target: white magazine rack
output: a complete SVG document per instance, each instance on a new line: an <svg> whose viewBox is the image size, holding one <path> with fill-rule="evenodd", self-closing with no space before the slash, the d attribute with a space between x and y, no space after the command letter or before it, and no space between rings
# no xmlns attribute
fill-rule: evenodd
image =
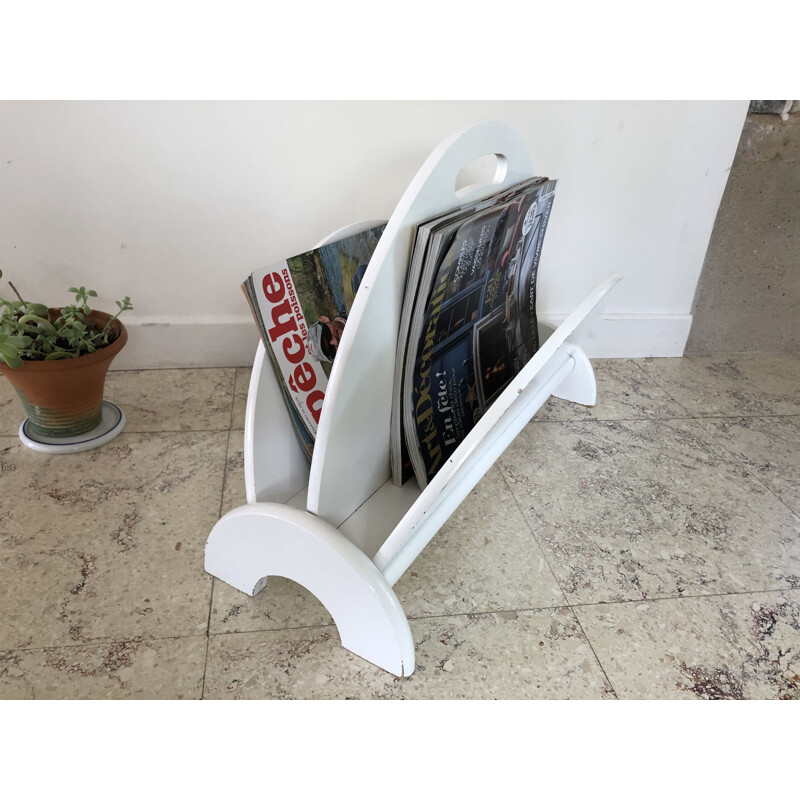
<svg viewBox="0 0 800 800"><path fill-rule="evenodd" d="M250 383L245 422L244 462L247 503L223 516L210 532L205 551L205 570L252 597L264 588L268 575L282 576L303 585L321 601L333 618L344 647L397 676L409 676L415 668L414 644L407 619L392 587L443 524L550 395L592 406L596 400L594 372L582 349L569 340L620 277L612 276L595 289L556 330L540 325L541 348L484 415L423 491L412 480L397 488L390 476L389 436L396 346L406 275L417 224L458 206L494 193L535 175L526 148L514 131L498 121L477 124L445 140L426 161L403 196L387 224L356 295L330 376L310 466L298 442L263 344L258 347ZM455 191L460 170L484 156L497 155L495 177L489 182ZM337 231L324 241L331 241L374 226L374 220Z"/></svg>

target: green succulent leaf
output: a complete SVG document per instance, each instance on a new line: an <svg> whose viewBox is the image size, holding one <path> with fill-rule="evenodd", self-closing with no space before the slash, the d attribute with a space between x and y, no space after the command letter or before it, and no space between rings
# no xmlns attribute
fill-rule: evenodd
<svg viewBox="0 0 800 800"><path fill-rule="evenodd" d="M14 369L19 369L24 364L16 349L0 344L0 361L5 363L10 367Z"/></svg>
<svg viewBox="0 0 800 800"><path fill-rule="evenodd" d="M12 368L17 369L21 367L23 363L20 352L30 345L32 341L30 337L4 334L0 334L0 359Z"/></svg>
<svg viewBox="0 0 800 800"><path fill-rule="evenodd" d="M56 337L58 334L54 326L50 323L48 319L32 314L27 314L19 319L19 327L27 333L39 333L49 337Z"/></svg>
<svg viewBox="0 0 800 800"><path fill-rule="evenodd" d="M34 303L28 303L26 307L28 313L39 317L46 318L48 317L48 308L46 305Z"/></svg>
<svg viewBox="0 0 800 800"><path fill-rule="evenodd" d="M74 302L62 307L57 318L51 322L48 305L20 300L6 300L0 296L0 361L18 368L27 360L51 360L76 357L93 352L107 345L109 340L109 326L124 311L132 309L130 298L126 296L123 301L115 301L119 311L111 318L102 331L98 331L89 316L92 312L87 299L99 296L96 291L81 286L68 289L75 297Z"/></svg>
<svg viewBox="0 0 800 800"><path fill-rule="evenodd" d="M0 334L0 344L3 344L22 348L30 345L32 341L31 337L19 335Z"/></svg>

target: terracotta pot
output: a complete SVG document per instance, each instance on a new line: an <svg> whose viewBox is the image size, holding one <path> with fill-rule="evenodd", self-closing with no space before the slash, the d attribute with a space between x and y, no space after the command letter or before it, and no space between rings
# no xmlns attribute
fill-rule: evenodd
<svg viewBox="0 0 800 800"><path fill-rule="evenodd" d="M120 333L107 347L79 357L47 361L24 361L22 367L14 369L0 362L0 372L7 377L19 396L29 420L26 428L35 436L61 438L81 435L97 427L101 423L105 376L112 360L127 342L127 330L118 319L110 327ZM112 316L103 312L93 311L89 317L101 330Z"/></svg>

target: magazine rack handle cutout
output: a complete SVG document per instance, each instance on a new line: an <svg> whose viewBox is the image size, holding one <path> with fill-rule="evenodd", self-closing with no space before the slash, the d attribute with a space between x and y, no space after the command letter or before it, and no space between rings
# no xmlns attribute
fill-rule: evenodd
<svg viewBox="0 0 800 800"><path fill-rule="evenodd" d="M394 674L407 677L415 670L414 643L404 611L392 587L507 446L551 395L587 405L596 403L594 369L574 338L621 276L606 278L555 330L540 324L540 349L493 404L422 492L412 480L397 488L390 477L389 434L397 335L406 275L417 225L450 209L487 196L535 175L522 140L503 122L475 124L445 140L422 165L388 222L356 294L331 372L310 467L297 439L263 344L258 345L249 390L245 423L245 485L248 503L224 515L211 531L206 545L205 568L211 574L251 596L262 590L270 574L299 582L322 602L335 621L343 647ZM495 174L489 184L455 188L462 169L484 156L497 155ZM336 231L324 241L332 241L375 226L374 220Z"/></svg>

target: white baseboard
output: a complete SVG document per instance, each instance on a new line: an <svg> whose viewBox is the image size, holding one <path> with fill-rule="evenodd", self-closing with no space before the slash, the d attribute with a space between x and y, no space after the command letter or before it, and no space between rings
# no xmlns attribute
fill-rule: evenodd
<svg viewBox="0 0 800 800"><path fill-rule="evenodd" d="M129 334L128 343L112 363L112 369L133 369L252 366L259 339L259 335L252 318L246 317L168 318L153 318L124 320Z"/></svg>
<svg viewBox="0 0 800 800"><path fill-rule="evenodd" d="M252 366L258 342L258 335L252 317L187 318L175 320L156 318L126 321L130 341L113 362L112 369L127 369ZM574 339L591 358L675 357L683 354L692 321L691 315L622 314L605 314L588 322L585 329ZM555 327L568 316L542 314L542 321Z"/></svg>
<svg viewBox="0 0 800 800"><path fill-rule="evenodd" d="M683 355L692 322L692 314L602 314L593 319L589 319L572 340L583 348L589 358L632 358L655 357L679 357ZM552 315L542 314L540 320L556 328L568 315Z"/></svg>

